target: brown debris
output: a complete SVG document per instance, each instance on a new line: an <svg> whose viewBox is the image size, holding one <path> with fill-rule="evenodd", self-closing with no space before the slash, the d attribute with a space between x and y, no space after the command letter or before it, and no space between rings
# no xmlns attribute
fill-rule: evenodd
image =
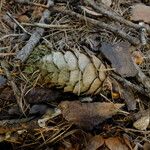
<svg viewBox="0 0 150 150"><path fill-rule="evenodd" d="M96 102L92 103L82 103L78 101L74 101L70 102L68 101L64 101L59 104L59 107L61 110L64 118L70 122L72 122L72 123L80 126L87 129L91 129L95 126L109 118L113 115L115 115L123 105L124 104L119 104L107 103L103 102L105 103Z"/></svg>
<svg viewBox="0 0 150 150"><path fill-rule="evenodd" d="M93 137L88 141L86 148L86 150L96 150L102 146L103 145L105 141L103 137L99 135L97 135Z"/></svg>
<svg viewBox="0 0 150 150"><path fill-rule="evenodd" d="M111 139L111 137L105 140L105 142L106 146L111 150L129 150L128 146L123 142L121 138L116 137L112 137Z"/></svg>
<svg viewBox="0 0 150 150"><path fill-rule="evenodd" d="M100 49L100 50L102 53L111 63L112 68L114 68L114 71L121 75L123 77L132 77L136 75L137 73L136 67L135 67L130 53L129 50L130 47L128 43L124 42L117 44L113 46L113 45L105 43L102 43L102 45Z"/></svg>
<svg viewBox="0 0 150 150"><path fill-rule="evenodd" d="M150 12L150 6L148 6L141 4L137 4L133 6L132 5L132 9L131 20L136 21L143 21L147 23L150 23L150 14L149 16Z"/></svg>

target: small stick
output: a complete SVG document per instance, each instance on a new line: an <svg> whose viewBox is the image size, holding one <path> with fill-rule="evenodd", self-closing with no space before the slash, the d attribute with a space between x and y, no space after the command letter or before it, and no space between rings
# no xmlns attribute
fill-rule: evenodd
<svg viewBox="0 0 150 150"><path fill-rule="evenodd" d="M140 43L139 39L137 39L129 35L123 31L122 31L117 28L103 22L93 19L92 19L88 17L86 17L82 15L77 13L70 10L64 10L54 7L53 10L59 12L64 13L68 15L75 17L73 18L78 18L82 20L85 20L86 18L86 21L94 25L99 27L110 31L113 32L113 33L118 35L124 39L125 39L129 42L134 45L139 45Z"/></svg>
<svg viewBox="0 0 150 150"><path fill-rule="evenodd" d="M4 61L1 61L1 65L4 70L8 80L9 80L11 86L14 93L15 97L17 101L17 103L20 109L23 111L23 108L21 100L21 93L17 86L13 80L7 67L7 65L6 61L2 60Z"/></svg>
<svg viewBox="0 0 150 150"><path fill-rule="evenodd" d="M15 0L15 2L23 4L28 5L36 6L48 9L49 7L45 5L37 3L31 2L27 0Z"/></svg>
<svg viewBox="0 0 150 150"><path fill-rule="evenodd" d="M15 53L0 53L0 57L11 56L15 55Z"/></svg>
<svg viewBox="0 0 150 150"><path fill-rule="evenodd" d="M18 21L8 12L5 13L19 26L25 33L26 33L30 35L30 34Z"/></svg>
<svg viewBox="0 0 150 150"><path fill-rule="evenodd" d="M25 46L17 53L16 58L17 59L21 60L21 62L25 62L26 61L28 57L31 53L36 45L37 45L41 38L44 33L44 29L42 28L37 27L35 31L31 36L29 40ZM44 12L42 17L41 18L39 23L44 23L44 20L49 17L50 13L50 12L47 8ZM52 4L52 0L48 0L47 2L47 6L49 7L52 6L53 2Z"/></svg>
<svg viewBox="0 0 150 150"><path fill-rule="evenodd" d="M9 37L14 37L23 36L25 34L9 34L7 35L6 35L0 38L0 42L1 41Z"/></svg>
<svg viewBox="0 0 150 150"><path fill-rule="evenodd" d="M34 24L28 23L21 23L22 25L36 27L45 28L49 28L47 29L52 28L60 28L60 29L64 28L68 28L70 26L66 25L58 25L50 24L50 25L43 23L32 23Z"/></svg>

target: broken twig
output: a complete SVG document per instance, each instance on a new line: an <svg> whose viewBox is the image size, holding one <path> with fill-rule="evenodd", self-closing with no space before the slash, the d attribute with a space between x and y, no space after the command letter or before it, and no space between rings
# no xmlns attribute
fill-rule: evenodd
<svg viewBox="0 0 150 150"><path fill-rule="evenodd" d="M132 22L127 20L120 16L117 16L115 12L109 11L103 7L101 7L101 6L96 4L94 1L90 0L86 0L87 3L94 9L100 13L108 17L109 18L110 18L121 23L136 29L136 30L140 30L141 28L141 26L137 24L133 23ZM147 29L147 30L150 34L150 29L148 28Z"/></svg>
<svg viewBox="0 0 150 150"><path fill-rule="evenodd" d="M37 27L35 31L31 36L29 40L25 46L17 53L16 58L17 59L22 60L20 61L25 62L28 57L31 53L36 45L37 45L41 38L44 33L44 29L42 28ZM44 23L45 19L49 17L50 13L51 12L47 9L46 9L43 14L43 15L40 20L39 23ZM53 2L52 4L51 0L48 0L47 5L48 7L52 6Z"/></svg>
<svg viewBox="0 0 150 150"><path fill-rule="evenodd" d="M61 29L70 27L67 25L60 25L50 24L50 25L43 23L32 23L34 24L28 23L21 23L22 25L35 27L46 28L50 29L51 28L58 28L56 29L60 28Z"/></svg>

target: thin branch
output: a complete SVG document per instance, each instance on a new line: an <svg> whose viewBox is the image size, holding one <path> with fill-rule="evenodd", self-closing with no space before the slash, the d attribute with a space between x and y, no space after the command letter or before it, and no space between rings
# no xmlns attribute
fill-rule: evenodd
<svg viewBox="0 0 150 150"><path fill-rule="evenodd" d="M44 28L49 28L47 29L54 28L60 28L60 29L64 28L68 28L70 26L68 25L56 25L52 24L48 25L50 24L40 23L32 23L34 24L28 23L21 23L22 25L27 26L37 27Z"/></svg>
<svg viewBox="0 0 150 150"><path fill-rule="evenodd" d="M20 27L25 33L30 34L18 21L8 12L6 12L7 15Z"/></svg>
<svg viewBox="0 0 150 150"><path fill-rule="evenodd" d="M7 38L10 37L14 37L23 36L25 34L7 34L9 35L4 35L4 36L0 38L0 41L2 41Z"/></svg>
<svg viewBox="0 0 150 150"><path fill-rule="evenodd" d="M26 61L28 57L31 53L36 45L37 45L41 38L44 33L44 29L42 28L37 27L33 34L31 36L29 40L25 46L17 53L16 58L17 59L22 60L20 61L24 62ZM43 14L39 22L40 23L44 23L44 20L50 16L50 11L47 9L46 9ZM49 7L52 6L53 2L52 4L52 0L48 0L47 2L47 6Z"/></svg>
<svg viewBox="0 0 150 150"><path fill-rule="evenodd" d="M0 53L0 57L10 56L14 56L16 54L14 53Z"/></svg>
<svg viewBox="0 0 150 150"><path fill-rule="evenodd" d="M23 108L21 100L21 93L17 86L13 80L9 71L7 67L7 65L6 61L2 60L4 61L1 61L1 65L4 70L8 80L9 81L13 91L16 99L17 101L17 103L20 109L23 111Z"/></svg>

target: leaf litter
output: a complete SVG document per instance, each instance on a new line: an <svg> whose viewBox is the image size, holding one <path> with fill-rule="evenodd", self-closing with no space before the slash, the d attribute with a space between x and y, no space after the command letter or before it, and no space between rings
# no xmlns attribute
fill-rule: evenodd
<svg viewBox="0 0 150 150"><path fill-rule="evenodd" d="M57 1L49 0L45 1L41 0L34 0L30 1L24 0L2 0L0 7L0 54L1 59L0 74L0 138L1 144L5 144L10 149L47 149L72 150L87 149L91 150L102 149L108 150L123 149L148 149L150 137L149 134L149 111L150 85L149 62L149 35L150 31L149 22L149 5L148 1L114 1L110 0L104 1L55 0Z"/></svg>

